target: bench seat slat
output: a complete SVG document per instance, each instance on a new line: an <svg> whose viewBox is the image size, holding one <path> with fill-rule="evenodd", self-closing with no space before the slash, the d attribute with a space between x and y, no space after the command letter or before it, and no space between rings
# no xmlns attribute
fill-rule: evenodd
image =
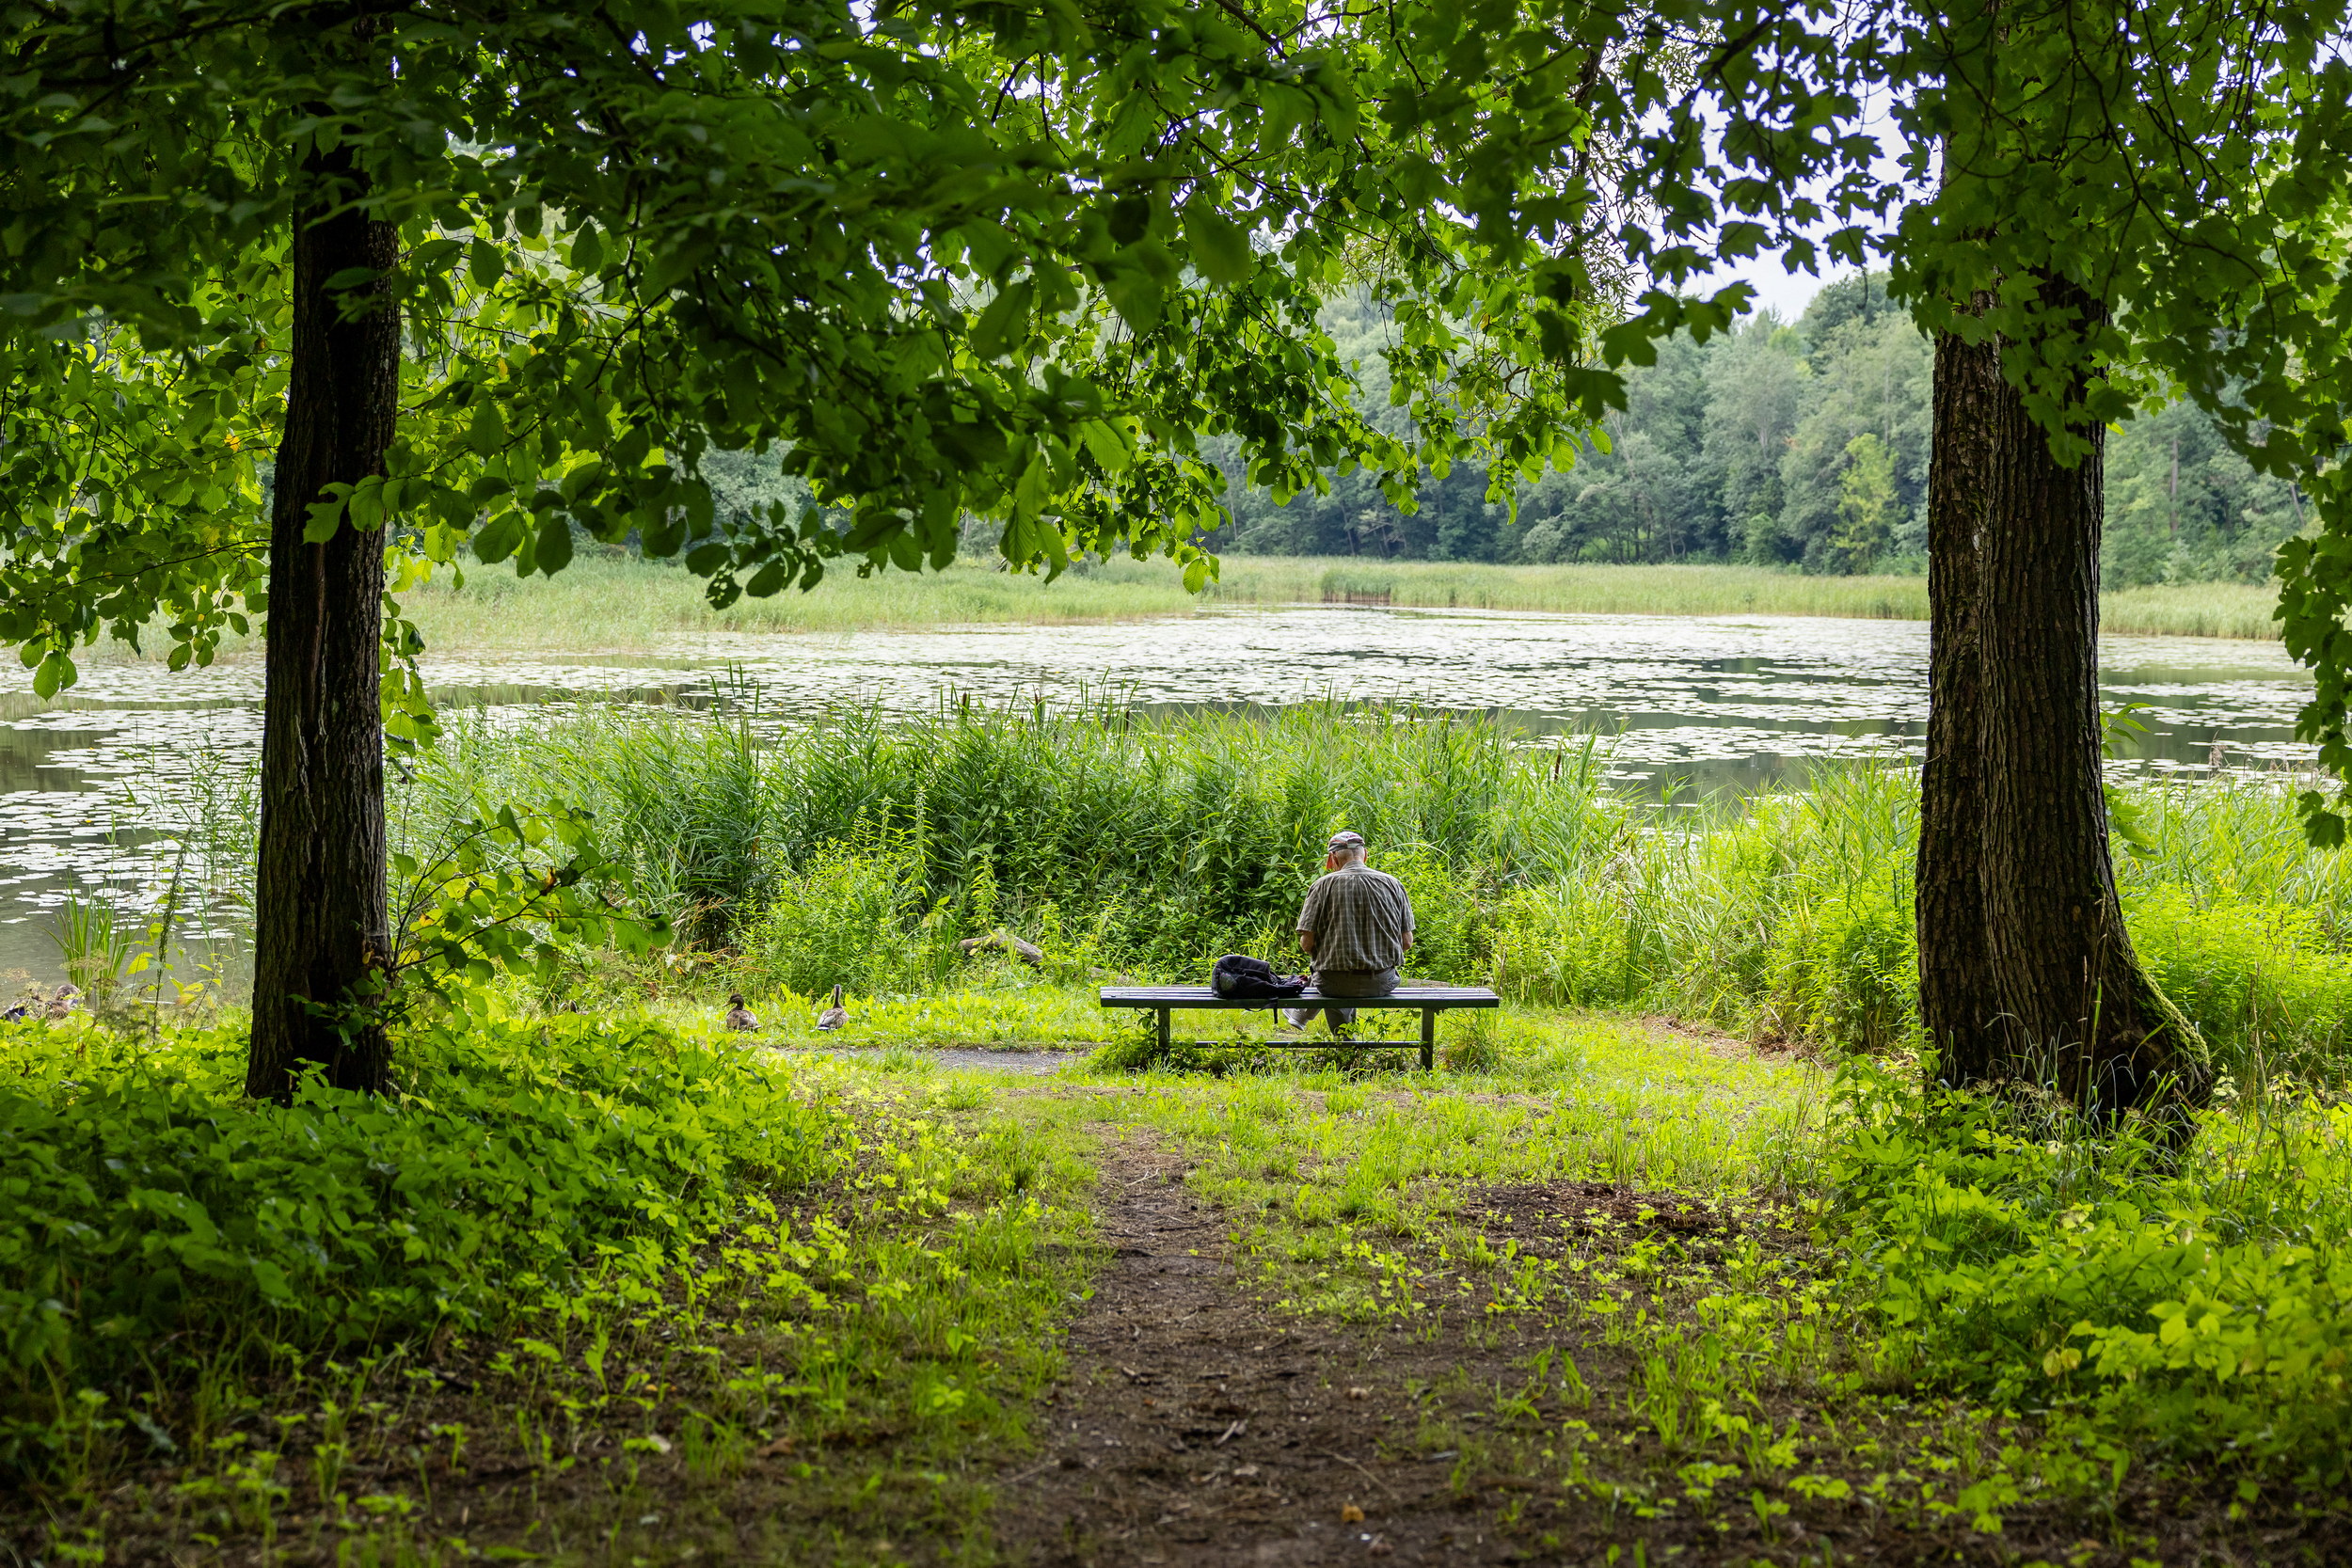
<svg viewBox="0 0 2352 1568"><path fill-rule="evenodd" d="M1203 1009L1245 1009L1333 1005L1359 1008L1440 1007L1499 1007L1499 994L1486 988L1434 986L1401 987L1382 996L1326 997L1311 988L1296 998L1220 998L1205 986L1101 988L1099 1004L1104 1006L1133 1006Z"/></svg>

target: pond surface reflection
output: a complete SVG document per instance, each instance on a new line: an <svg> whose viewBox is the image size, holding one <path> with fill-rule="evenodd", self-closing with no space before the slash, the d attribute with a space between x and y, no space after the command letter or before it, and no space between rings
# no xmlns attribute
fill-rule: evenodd
<svg viewBox="0 0 2352 1568"><path fill-rule="evenodd" d="M816 636L682 635L647 655L428 657L424 670L439 702L512 712L590 698L699 706L750 704L781 723L808 721L847 704L914 711L955 690L989 702L1112 701L1154 709L1266 706L1330 696L1506 716L1534 737L1614 736L1610 772L1631 788L1753 788L1796 779L1820 758L1918 755L1925 734L1927 629L1921 623L1787 618L1682 619L1308 606L1094 626L996 626ZM174 868L159 862L154 827L176 815L252 813L243 780L260 743L261 667L257 657L175 675L154 663L96 663L56 702L35 698L27 671L0 673L0 972L58 973L47 911L76 890L150 908ZM2309 758L2292 730L2312 682L2274 643L2109 637L2101 643L2106 704L2143 704L2145 766L2187 774L2294 765Z"/></svg>

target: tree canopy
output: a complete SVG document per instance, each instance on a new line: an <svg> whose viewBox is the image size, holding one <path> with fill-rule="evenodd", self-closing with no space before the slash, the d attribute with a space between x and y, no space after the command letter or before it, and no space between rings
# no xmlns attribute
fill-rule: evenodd
<svg viewBox="0 0 2352 1568"><path fill-rule="evenodd" d="M1417 91L1406 60L1322 36L1313 17L1168 5L1028 12L998 6L875 8L788 4L504 8L142 1L96 8L12 6L0 106L13 155L0 181L11 551L0 586L7 624L48 691L72 679L71 648L97 630L167 626L175 660L205 660L220 632L260 606L259 499L283 413L290 223L307 202L351 203L399 228L399 264L384 284L405 326L398 431L381 474L310 502L314 534L391 519L422 560L451 562L461 544L526 571L561 568L575 529L685 555L721 600L815 582L835 553L907 569L946 558L963 513L996 518L1010 560L1057 563L1073 545L1170 550L1206 571L1188 537L1215 516L1222 476L1196 455L1202 436L1232 436L1257 483L1293 490L1334 466L1366 465L1394 483L1475 441L1532 467L1556 455L1563 377L1598 316L1570 199L1580 112L1569 61ZM1421 413L1410 446L1361 418L1315 312L1328 292L1367 279L1396 307L1392 375ZM846 539L784 508L718 513L705 465L712 453L771 449L819 501L852 512ZM1454 205L1434 152L1502 143ZM1405 19L1449 46L1437 9Z"/></svg>

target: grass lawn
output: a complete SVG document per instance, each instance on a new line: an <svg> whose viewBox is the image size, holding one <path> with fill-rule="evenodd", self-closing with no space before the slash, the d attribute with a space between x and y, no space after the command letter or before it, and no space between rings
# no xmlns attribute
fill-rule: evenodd
<svg viewBox="0 0 2352 1568"><path fill-rule="evenodd" d="M1552 1560L1577 1562L2316 1560L2348 1523L2341 1495L2280 1470L2179 1463L2027 1404L1981 1401L1904 1355L1859 1286L1822 1068L1800 1057L1630 1016L1518 1008L1445 1022L1437 1075L1318 1052L1274 1057L1242 1042L1172 1067L1134 1066L1131 1033L1051 1076L949 1069L872 1017L840 1054L694 1039L691 1027L552 1017L501 1025L537 1046L536 1090L621 1111L646 1072L716 1088L697 1127L672 1117L657 1142L757 1135L778 1112L730 1123L728 1101L790 1106L797 1151L698 1227L670 1232L640 1268L626 1227L561 1282L511 1253L476 1263L516 1310L311 1339L282 1311L156 1343L83 1386L59 1361L20 1366L6 1405L0 1548L11 1562L1162 1563ZM113 1072L201 1076L202 1042L125 1054L80 1026L10 1030L2 1134L33 1150L34 1107L85 1104ZM643 1170L640 1202L673 1203L723 1179L675 1153ZM1031 1037L1084 1002L1032 996ZM342 1111L325 1107L283 1116L332 1142ZM190 1223L185 1210L148 1196L157 1236ZM21 1209L0 1288L26 1264Z"/></svg>

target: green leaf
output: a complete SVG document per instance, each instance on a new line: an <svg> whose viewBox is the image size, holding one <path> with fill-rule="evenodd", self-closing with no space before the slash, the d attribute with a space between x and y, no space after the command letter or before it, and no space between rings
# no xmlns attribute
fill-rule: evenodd
<svg viewBox="0 0 2352 1568"><path fill-rule="evenodd" d="M496 455L505 444L506 435L504 421L495 402L485 397L475 404L465 438L467 446L477 454L485 457ZM475 482L474 487L477 499L486 499L480 494L485 483L496 483L502 488L491 494L502 493L504 488L512 488L503 481L485 477Z"/></svg>
<svg viewBox="0 0 2352 1568"><path fill-rule="evenodd" d="M73 684L78 675L73 663L63 652L53 649L43 655L35 670L32 681L36 694L44 700L54 697L59 689Z"/></svg>
<svg viewBox="0 0 2352 1568"><path fill-rule="evenodd" d="M1257 262L1248 229L1225 217L1210 203L1202 199L1186 206L1184 216L1184 231L1194 262L1203 276L1217 286L1230 286L1243 281L1255 273Z"/></svg>
<svg viewBox="0 0 2352 1568"><path fill-rule="evenodd" d="M496 563L504 560L516 550L524 536L526 515L511 507L495 514L475 535L473 543L476 556L485 563Z"/></svg>
<svg viewBox="0 0 2352 1568"><path fill-rule="evenodd" d="M306 510L309 520L304 529L304 539L308 544L322 545L330 541L341 527L346 503L354 486L347 483L336 483L325 486L323 499L309 505Z"/></svg>
<svg viewBox="0 0 2352 1568"><path fill-rule="evenodd" d="M1117 473L1128 467L1134 455L1123 434L1105 420L1088 420L1078 426L1078 433L1087 450L1106 473Z"/></svg>
<svg viewBox="0 0 2352 1568"><path fill-rule="evenodd" d="M1157 278L1140 268L1129 266L1107 272L1104 278L1104 291L1121 318L1136 332L1147 332L1157 325L1166 309L1166 291Z"/></svg>
<svg viewBox="0 0 2352 1568"><path fill-rule="evenodd" d="M1013 346L1015 335L1025 330L1029 308L1035 291L1032 283L1025 279L1004 287L983 311L969 334L973 352L985 359L998 358Z"/></svg>
<svg viewBox="0 0 2352 1568"><path fill-rule="evenodd" d="M560 512L550 514L539 531L533 554L535 569L550 576L566 566L574 557L571 521L567 514Z"/></svg>
<svg viewBox="0 0 2352 1568"><path fill-rule="evenodd" d="M504 275L508 263L503 247L485 240L476 238L469 247L468 265L469 278L477 288L486 289L495 285Z"/></svg>

